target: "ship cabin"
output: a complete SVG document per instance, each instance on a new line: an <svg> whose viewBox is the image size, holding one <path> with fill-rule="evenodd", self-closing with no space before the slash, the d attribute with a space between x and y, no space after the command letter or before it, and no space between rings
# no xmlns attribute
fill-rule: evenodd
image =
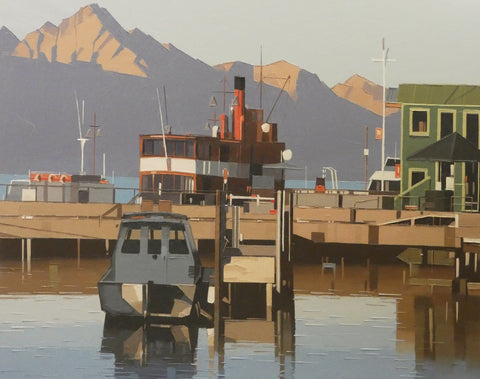
<svg viewBox="0 0 480 379"><path fill-rule="evenodd" d="M211 135L196 136L192 135L157 134L140 136L140 187L143 193L153 193L162 196L169 193L206 193L221 189L237 195L246 195L255 194L264 195L284 188L284 170L280 168L269 168L264 166L281 163L285 144L277 141L277 124L264 122L263 109L248 109L245 105L245 77L235 77L235 87L230 126L227 114L219 115L220 126L213 126Z"/></svg>

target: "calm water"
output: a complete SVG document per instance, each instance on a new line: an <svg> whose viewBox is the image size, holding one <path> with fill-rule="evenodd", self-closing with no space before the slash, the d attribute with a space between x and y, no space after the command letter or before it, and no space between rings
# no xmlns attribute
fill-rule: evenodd
<svg viewBox="0 0 480 379"><path fill-rule="evenodd" d="M33 260L29 274L20 262L0 261L0 378L42 377L51 378L98 378L109 377L132 378L217 378L480 378L480 297L454 298L448 289L405 285L403 281L405 266L346 266L343 272L338 266L334 277L333 272L323 272L318 264L295 266L295 301L291 307L277 313L274 321L256 320L226 321L224 341L215 352L213 329L179 325L137 326L126 328L113 328L105 324L96 291L96 283L109 264L107 259L85 260ZM452 269L428 269L418 274L439 278L452 277Z"/></svg>

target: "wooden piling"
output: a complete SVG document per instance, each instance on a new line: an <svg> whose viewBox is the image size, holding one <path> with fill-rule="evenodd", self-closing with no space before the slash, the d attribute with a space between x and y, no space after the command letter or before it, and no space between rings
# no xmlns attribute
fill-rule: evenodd
<svg viewBox="0 0 480 379"><path fill-rule="evenodd" d="M221 345L221 336L223 335L222 304L223 268L222 270L222 255L225 244L225 225L226 221L225 202L225 192L217 190L216 193L216 211L215 234L215 252L214 265L215 287L214 316L214 346L217 352Z"/></svg>
<svg viewBox="0 0 480 379"><path fill-rule="evenodd" d="M25 269L25 239L21 239L21 253L22 269L22 273L24 273Z"/></svg>
<svg viewBox="0 0 480 379"><path fill-rule="evenodd" d="M30 238L26 240L27 258L27 273L30 274L31 272L31 240Z"/></svg>

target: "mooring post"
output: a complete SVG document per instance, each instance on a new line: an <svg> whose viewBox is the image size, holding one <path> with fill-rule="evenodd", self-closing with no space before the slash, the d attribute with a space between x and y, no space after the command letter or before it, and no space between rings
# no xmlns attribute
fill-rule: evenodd
<svg viewBox="0 0 480 379"><path fill-rule="evenodd" d="M225 192L218 190L216 192L216 212L215 235L215 252L214 265L215 287L214 318L214 347L217 352L221 350L222 344L223 327L222 312L222 293L223 279L222 256L225 244L226 213L225 206Z"/></svg>
<svg viewBox="0 0 480 379"><path fill-rule="evenodd" d="M78 268L80 264L81 252L81 240L79 237L77 240L77 266Z"/></svg>
<svg viewBox="0 0 480 379"><path fill-rule="evenodd" d="M26 240L27 244L27 273L30 274L31 272L31 239L29 238Z"/></svg>
<svg viewBox="0 0 480 379"><path fill-rule="evenodd" d="M344 257L341 257L341 267L342 281L344 278Z"/></svg>
<svg viewBox="0 0 480 379"><path fill-rule="evenodd" d="M281 266L280 268L281 261L281 257L283 237L283 229L282 224L284 207L283 206L283 197L282 191L277 191L277 202L276 233L275 256L275 285L276 291L279 295L281 292Z"/></svg>
<svg viewBox="0 0 480 379"><path fill-rule="evenodd" d="M239 247L240 235L239 231L240 229L240 207L238 206L233 206L231 210L232 210L232 247L237 248Z"/></svg>
<svg viewBox="0 0 480 379"><path fill-rule="evenodd" d="M24 273L25 267L25 239L21 239L21 253L22 269L22 273Z"/></svg>

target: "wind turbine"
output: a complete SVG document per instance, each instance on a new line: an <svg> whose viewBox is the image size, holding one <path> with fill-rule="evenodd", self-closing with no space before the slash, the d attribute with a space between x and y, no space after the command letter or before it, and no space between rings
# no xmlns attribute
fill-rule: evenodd
<svg viewBox="0 0 480 379"><path fill-rule="evenodd" d="M80 174L83 175L85 174L84 167L84 156L85 144L88 139L89 138L82 137L82 134L81 127L83 123L84 115L84 102L82 99L82 119L80 116L80 112L78 98L75 90L75 96L77 111L78 124L79 132L79 138L76 140L80 142L81 152L81 163Z"/></svg>

